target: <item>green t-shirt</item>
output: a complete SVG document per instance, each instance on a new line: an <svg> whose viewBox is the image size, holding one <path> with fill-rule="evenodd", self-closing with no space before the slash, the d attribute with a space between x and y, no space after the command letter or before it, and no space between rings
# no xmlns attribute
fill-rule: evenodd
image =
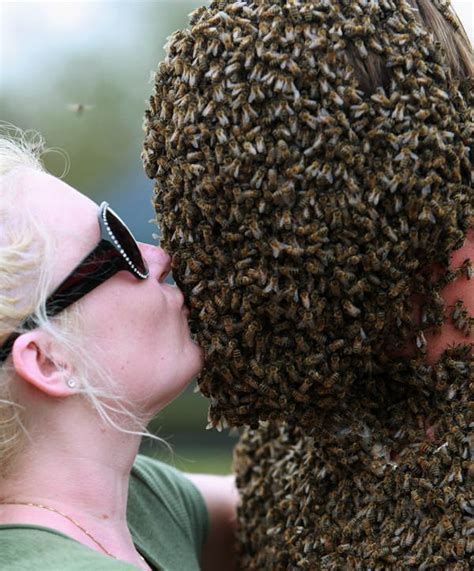
<svg viewBox="0 0 474 571"><path fill-rule="evenodd" d="M202 495L192 482L176 469L160 461L138 455L132 470L130 481L127 517L133 540L139 551L153 567L161 571L196 571L200 569L199 562L203 545L209 531L209 517ZM0 524L0 570L8 571L136 571L136 567L128 563L113 559L80 543L56 530L34 525Z"/></svg>

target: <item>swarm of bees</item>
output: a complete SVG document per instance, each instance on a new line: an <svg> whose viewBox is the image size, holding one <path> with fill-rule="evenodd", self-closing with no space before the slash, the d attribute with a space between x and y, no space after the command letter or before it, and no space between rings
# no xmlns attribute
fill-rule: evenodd
<svg viewBox="0 0 474 571"><path fill-rule="evenodd" d="M321 421L308 429L294 424L264 421L257 429L246 429L234 453L234 465L240 494L238 542L240 569L267 570L314 569L408 569L469 570L474 564L474 469L472 458L474 450L473 369L469 363L470 345L447 350L430 382L437 387L435 395L410 387L403 393L383 387L378 401L351 400L352 418L336 418L329 428ZM407 365L404 372L409 380L422 372Z"/></svg>
<svg viewBox="0 0 474 571"><path fill-rule="evenodd" d="M210 398L209 427L246 426L234 463L243 500L240 515L241 562L244 569L386 568L402 560L405 567L463 569L473 554L472 529L466 522L474 510L466 481L472 476L472 371L471 316L460 302L447 309L440 291L455 278L473 276L469 261L456 271L449 270L450 254L462 245L474 223L472 151L474 147L472 107L473 79L455 80L434 37L420 23L406 0L240 0L214 1L191 14L190 26L169 36L166 59L159 65L144 124L146 136L142 158L149 177L155 179L155 206L165 248L173 254L173 274L190 307L190 325L206 356L206 366L197 383L201 394ZM449 348L435 365L426 364L426 331L436 331L448 318L466 335L466 344ZM353 65L375 52L390 71L386 85L361 85ZM401 358L390 356L413 340L414 356ZM414 318L412 296L424 299L419 322ZM443 269L434 282L429 269L433 263Z"/></svg>

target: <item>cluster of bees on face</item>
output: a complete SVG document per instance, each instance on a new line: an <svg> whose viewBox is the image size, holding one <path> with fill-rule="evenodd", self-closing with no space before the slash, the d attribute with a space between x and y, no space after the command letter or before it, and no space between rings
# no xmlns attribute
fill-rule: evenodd
<svg viewBox="0 0 474 571"><path fill-rule="evenodd" d="M240 494L238 541L240 564L245 569L382 569L393 568L440 569L468 569L474 553L473 525L474 505L472 494L472 449L474 445L472 430L472 373L466 367L462 374L450 375L450 395L438 402L415 393L409 398L409 407L404 401L377 403L386 407L375 407L374 398L364 402L355 402L345 418L316 426L311 429L279 422L261 422L258 429L245 431L234 453L234 465ZM449 351L439 365L448 368L448 360L466 362L467 350L458 348ZM433 433L431 423L437 425Z"/></svg>
<svg viewBox="0 0 474 571"><path fill-rule="evenodd" d="M200 392L211 398L210 423L219 429L228 425L255 425L257 419L291 418L310 426L321 411L337 406L359 376L369 376L386 367L380 347L401 344L414 332L408 299L414 288L429 293L432 304L425 304L422 323L415 335L418 354L426 354L425 331L446 319L441 294L419 275L423 258L444 258L464 239L472 196L461 174L470 165L456 115L463 102L449 96L449 84L419 71L415 85L412 73L406 73L406 58L416 62L431 49L428 40L410 30L402 12L390 16L390 30L395 39L389 54L395 73L390 95L381 87L369 96L363 93L338 52L342 40L348 42L362 35L381 41L358 11L345 6L344 18L336 18L329 34L322 19L337 16L331 3L322 2L315 17L298 19L286 3L236 3L199 8L191 19L191 29L175 33L168 44L168 56L156 75L156 90L146 116L145 164L157 180L156 208L162 224L164 246L175 253L174 275L191 306L191 325L207 356L207 367L199 381ZM473 320L462 307L452 311L454 323L468 335ZM288 88L274 88L281 74L288 78ZM252 86L257 84L262 96L254 97ZM449 193L443 191L446 179L452 180ZM404 56L397 66L397 45ZM459 275L446 271L445 282ZM391 9L386 2L379 10Z"/></svg>
<svg viewBox="0 0 474 571"><path fill-rule="evenodd" d="M471 158L466 104L451 85L429 37L416 28L404 2L386 0L375 3L263 1L213 2L192 14L191 27L170 37L167 59L160 65L145 122L146 137L143 157L148 175L156 180L155 208L163 230L162 244L173 253L173 275L188 300L191 328L207 356L197 389L210 399L209 427L247 426L234 462L242 498L239 519L242 569L385 569L402 561L407 567L465 569L464 561L474 553L468 521L474 509L466 491L472 413L466 404L472 397L470 345L452 348L435 368L426 364L426 331L441 326L447 318L468 336L473 320L461 302L445 308L441 289L462 275L473 277L469 261L456 272L448 271L449 253L461 246L472 220ZM369 50L388 58L392 72L391 86L365 94L341 54L351 44L363 60ZM415 335L416 355L411 360L390 358L385 348L399 348ZM420 324L413 323L410 294L425 295ZM435 285L423 266L435 261L447 269ZM439 425L434 442L426 440L426 418ZM358 426L344 425L349 410ZM373 27L372 17L382 18L384 25ZM335 431L334 418L343 424Z"/></svg>

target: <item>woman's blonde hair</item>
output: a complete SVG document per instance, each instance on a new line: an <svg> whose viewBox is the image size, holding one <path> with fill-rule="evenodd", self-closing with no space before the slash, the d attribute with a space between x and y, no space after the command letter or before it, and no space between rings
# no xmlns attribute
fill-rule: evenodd
<svg viewBox="0 0 474 571"><path fill-rule="evenodd" d="M52 282L56 244L54 237L37 219L29 207L27 198L22 191L22 174L27 168L39 172L46 172L40 158L44 152L44 141L38 133L32 131L26 132L10 125L0 125L0 342L0 346L13 331L20 331L19 326L27 316L33 315L40 328L48 333L54 344L61 347L68 357L79 391L93 406L103 421L108 423L120 431L149 436L163 443L171 449L167 442L143 430L144 420L131 413L114 393L115 383L113 377L89 356L87 337L83 327L82 304L78 301L53 318L48 318L45 311L45 301L53 289ZM15 398L15 372L11 355L0 366L0 474L6 473L25 445L28 435L25 425L24 410Z"/></svg>

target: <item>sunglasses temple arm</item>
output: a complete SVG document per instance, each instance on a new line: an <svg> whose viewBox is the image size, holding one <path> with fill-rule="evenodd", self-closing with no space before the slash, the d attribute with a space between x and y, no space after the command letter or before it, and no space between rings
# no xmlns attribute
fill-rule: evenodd
<svg viewBox="0 0 474 571"><path fill-rule="evenodd" d="M77 267L75 271L58 286L48 299L45 305L45 309L47 317L52 317L56 315L102 283L108 278L122 269L126 269L126 265L120 255L115 254L115 250L109 245L105 243L100 249L96 249L94 253L86 257ZM15 341L22 333L15 331L7 338L0 348L0 363L6 360L12 348ZM31 330L37 327L37 321L32 316L28 316L17 329L22 331L27 330ZM108 264L97 263L98 256L107 254L107 256L114 255ZM88 266L93 265L97 266L95 271L87 270Z"/></svg>

